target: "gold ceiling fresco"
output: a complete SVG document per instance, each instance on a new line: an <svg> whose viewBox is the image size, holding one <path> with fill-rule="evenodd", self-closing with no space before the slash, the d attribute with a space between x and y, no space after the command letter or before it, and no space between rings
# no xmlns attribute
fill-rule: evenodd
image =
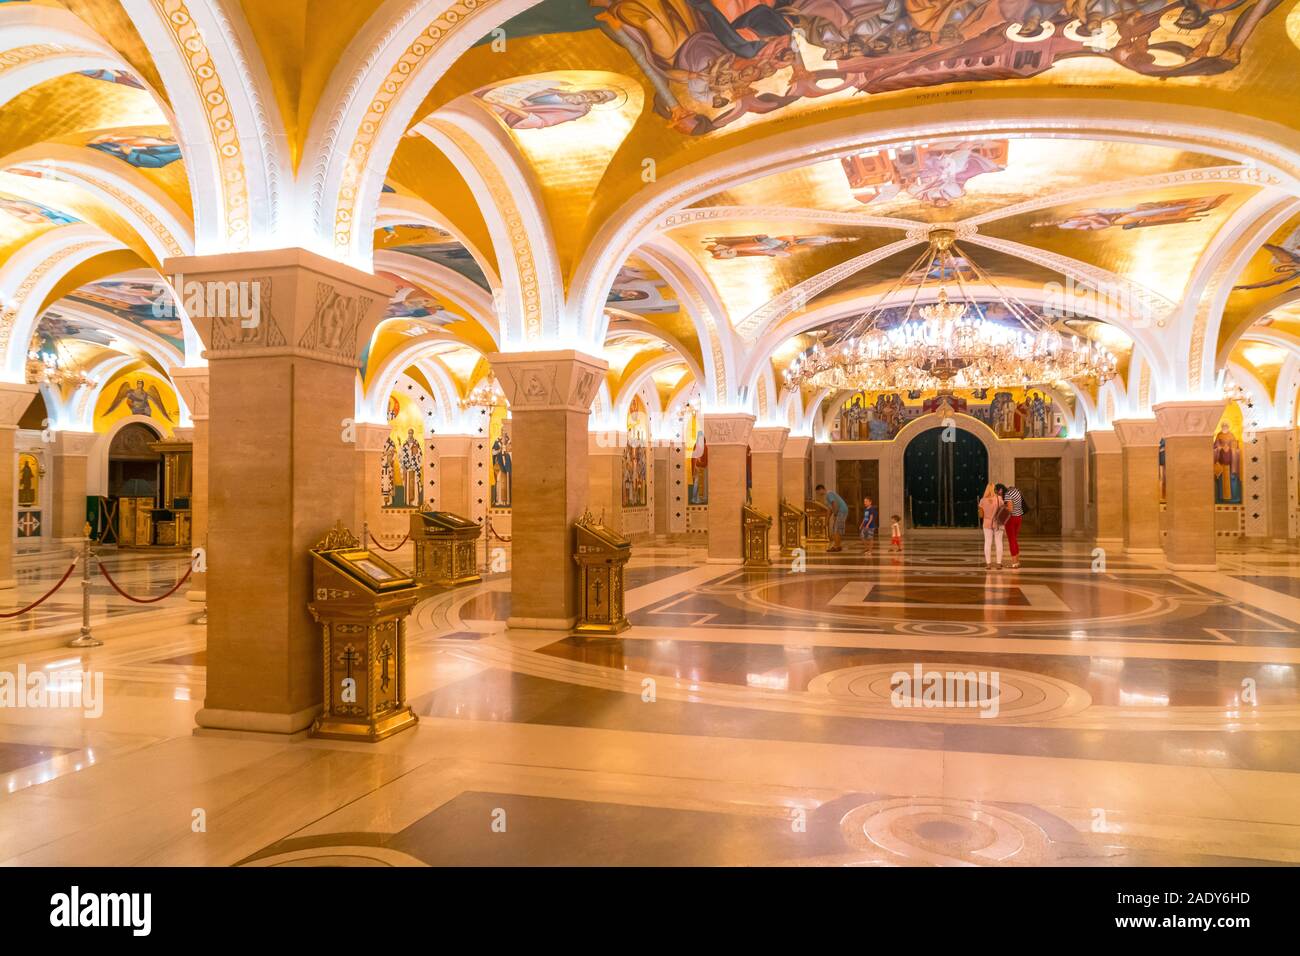
<svg viewBox="0 0 1300 956"><path fill-rule="evenodd" d="M1219 346L1232 339L1252 317L1272 300L1290 293L1300 294L1300 214L1296 214L1277 229L1252 257L1248 265L1239 275L1225 307L1223 324L1220 333ZM1256 324L1274 324L1286 310L1273 310Z"/></svg>

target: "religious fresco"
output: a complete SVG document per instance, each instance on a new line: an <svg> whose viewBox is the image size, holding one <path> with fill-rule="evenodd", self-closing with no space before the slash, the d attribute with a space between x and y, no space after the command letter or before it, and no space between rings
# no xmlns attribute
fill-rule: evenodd
<svg viewBox="0 0 1300 956"><path fill-rule="evenodd" d="M503 401L493 409L489 426L490 454L490 503L493 508L507 509L512 507L512 487L513 461L509 428L505 428L508 412L507 407Z"/></svg>
<svg viewBox="0 0 1300 956"><path fill-rule="evenodd" d="M0 211L24 223L38 225L50 224L57 225L79 224L82 220L70 214L56 210L35 201L6 195L0 194Z"/></svg>
<svg viewBox="0 0 1300 956"><path fill-rule="evenodd" d="M639 314L648 314L677 311L679 306L666 282L652 271L624 264L617 274L606 300L606 304L628 312Z"/></svg>
<svg viewBox="0 0 1300 956"><path fill-rule="evenodd" d="M463 276L486 291L491 291L487 278L471 253L449 233L436 227L417 224L402 224L382 228L376 232L375 249L388 249L416 256L444 267Z"/></svg>
<svg viewBox="0 0 1300 956"><path fill-rule="evenodd" d="M1135 75L1156 79L1215 75L1235 70L1260 21L1282 0L1147 0L1128 6L1093 0L1059 4L911 0L872 6L845 0L792 0L781 4L750 0L722 4L709 0L589 0L589 9L570 0L550 0L504 24L508 38L597 29L624 51L654 91L653 108L666 124L684 135L703 136L740 121L768 115L805 100L887 92L966 82L993 82L1036 77L1072 59L1109 62Z"/></svg>
<svg viewBox="0 0 1300 956"><path fill-rule="evenodd" d="M1068 438L1065 416L1054 403L1052 397L1039 388L1021 389L961 389L945 392L858 392L845 400L832 428L832 440L851 441L892 441L909 422L925 415L936 414L945 418L958 414L968 415L984 423L1001 439Z"/></svg>
<svg viewBox="0 0 1300 956"><path fill-rule="evenodd" d="M111 69L90 69L78 71L78 75L139 90L145 90L144 85L131 74L121 70Z"/></svg>
<svg viewBox="0 0 1300 956"><path fill-rule="evenodd" d="M1154 226L1198 222L1210 211L1216 208L1229 198L1229 194L1145 202L1113 208L1083 208L1060 218L1031 223L1031 228L1055 228L1069 230L1093 231L1118 227L1125 230Z"/></svg>
<svg viewBox="0 0 1300 956"><path fill-rule="evenodd" d="M168 435L180 420L179 404L170 381L150 370L138 368L121 371L103 385L97 398L94 419L94 432L106 432L119 420L133 416L149 418L154 427Z"/></svg>
<svg viewBox="0 0 1300 956"><path fill-rule="evenodd" d="M446 309L434 295L419 288L395 274L379 270L377 274L395 283L396 289L386 308L385 319L418 319L425 320L425 324L440 326L455 320L459 317Z"/></svg>
<svg viewBox="0 0 1300 956"><path fill-rule="evenodd" d="M857 237L841 237L822 235L789 235L773 237L766 235L747 235L731 237L710 237L704 240L708 252L715 260L726 260L749 257L786 258L802 249L813 248L838 243L853 241Z"/></svg>
<svg viewBox="0 0 1300 956"><path fill-rule="evenodd" d="M424 429L425 414L416 401L399 391L394 391L389 398L386 417L391 431L385 441L380 463L380 487L384 508L419 508L423 506Z"/></svg>
<svg viewBox="0 0 1300 956"><path fill-rule="evenodd" d="M1240 406L1235 402L1228 402L1213 439L1214 500L1216 504L1242 504L1242 456L1243 416Z"/></svg>
<svg viewBox="0 0 1300 956"><path fill-rule="evenodd" d="M173 138L146 135L104 134L89 140L87 146L122 160L134 167L144 169L160 169L180 160L182 155L179 145Z"/></svg>
<svg viewBox="0 0 1300 956"><path fill-rule="evenodd" d="M968 142L929 144L885 148L844 157L841 162L849 186L855 199L864 204L891 200L901 193L933 207L946 207L966 195L966 183L981 174L1004 171L1007 167L1009 147L1007 140L981 140Z"/></svg>
<svg viewBox="0 0 1300 956"><path fill-rule="evenodd" d="M610 110L620 109L628 100L628 92L612 84L586 86L566 79L522 78L482 88L473 94L508 128L515 131L543 129L574 121Z"/></svg>
<svg viewBox="0 0 1300 956"><path fill-rule="evenodd" d="M649 447L650 429L649 417L644 400L637 394L631 402L627 418L627 440L623 450L621 481L621 500L623 508L639 508L647 506L648 494L648 469L647 452Z"/></svg>
<svg viewBox="0 0 1300 956"><path fill-rule="evenodd" d="M692 409L683 424L683 431L688 499L688 505L707 505L709 492L708 479L708 454L705 436L697 415Z"/></svg>
<svg viewBox="0 0 1300 956"><path fill-rule="evenodd" d="M39 461L35 456L29 453L20 453L17 458L17 468L16 483L18 499L18 507L23 508L30 508L38 505L42 472Z"/></svg>
<svg viewBox="0 0 1300 956"><path fill-rule="evenodd" d="M1267 277L1234 286L1234 291L1251 291L1270 288L1274 294L1292 291L1300 287L1300 225L1289 232L1281 241L1264 243L1262 249L1269 257L1270 273Z"/></svg>
<svg viewBox="0 0 1300 956"><path fill-rule="evenodd" d="M159 335L178 348L184 348L182 323L178 317L174 298L169 287L163 283L139 280L112 279L90 283L64 297L71 302L103 309L126 321Z"/></svg>

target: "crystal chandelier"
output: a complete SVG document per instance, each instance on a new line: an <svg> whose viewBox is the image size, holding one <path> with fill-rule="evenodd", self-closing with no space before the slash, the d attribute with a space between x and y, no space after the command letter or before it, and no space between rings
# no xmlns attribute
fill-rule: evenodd
<svg viewBox="0 0 1300 956"><path fill-rule="evenodd" d="M26 381L30 384L45 384L57 388L68 387L74 388L95 386L96 381L79 367L72 363L65 365L54 349L39 349L33 348L29 350L26 365Z"/></svg>
<svg viewBox="0 0 1300 956"><path fill-rule="evenodd" d="M478 407L483 408L492 408L504 401L504 393L494 375L489 374L478 382L465 397L461 403L464 408Z"/></svg>
<svg viewBox="0 0 1300 956"><path fill-rule="evenodd" d="M915 391L1043 386L1087 379L1104 381L1115 374L1116 358L1099 343L1061 332L1017 298L1005 294L987 273L956 247L954 230L940 227L930 230L928 249L868 311L840 332L795 357L784 373L786 386L874 391L881 390ZM991 289L1010 321L995 321L987 318L988 304L978 304L966 291L966 276ZM937 301L919 308L915 305L931 276L937 273ZM886 309L886 304L901 299L897 294L908 284L916 285L900 318L898 308ZM950 300L945 283L952 278L958 287L959 301Z"/></svg>

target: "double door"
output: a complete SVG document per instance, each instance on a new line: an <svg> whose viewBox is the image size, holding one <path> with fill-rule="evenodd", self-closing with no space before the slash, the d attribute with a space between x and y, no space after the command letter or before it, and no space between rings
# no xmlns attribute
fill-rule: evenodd
<svg viewBox="0 0 1300 956"><path fill-rule="evenodd" d="M879 481L879 460L871 460L840 460L836 462L836 490L845 500L849 507L847 526L849 530L855 532L863 517L863 497L871 497L878 511L881 507Z"/></svg>
<svg viewBox="0 0 1300 956"><path fill-rule="evenodd" d="M1062 463L1060 458L1016 458L1015 463L1015 484L1020 490L1024 500L1026 512L1021 525L1021 535L1059 536L1062 528Z"/></svg>

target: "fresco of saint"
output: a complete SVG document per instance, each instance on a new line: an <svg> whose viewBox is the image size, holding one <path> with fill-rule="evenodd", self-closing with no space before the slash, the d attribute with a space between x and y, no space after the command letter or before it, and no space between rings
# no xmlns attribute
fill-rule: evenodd
<svg viewBox="0 0 1300 956"><path fill-rule="evenodd" d="M395 481L397 457L396 445L391 436L386 438L381 460L380 488L384 503L384 507L393 507L395 496Z"/></svg>
<svg viewBox="0 0 1300 956"><path fill-rule="evenodd" d="M1288 247L1267 243L1262 247L1268 251L1272 259L1272 270L1274 274L1272 278L1256 283L1234 286L1234 290L1251 290L1267 288L1295 281L1299 284L1295 288L1300 288L1300 242Z"/></svg>
<svg viewBox="0 0 1300 956"><path fill-rule="evenodd" d="M705 240L707 249L715 260L726 260L745 257L789 258L796 250L852 241L847 237L836 237L817 235L772 237L765 235L730 237L712 237Z"/></svg>
<svg viewBox="0 0 1300 956"><path fill-rule="evenodd" d="M938 144L874 151L843 158L841 163L854 197L865 204L878 200L889 200L903 193L934 207L946 206L966 195L966 182L981 174L1004 171L1008 156L1008 143L1004 139L953 144Z"/></svg>
<svg viewBox="0 0 1300 956"><path fill-rule="evenodd" d="M617 105L624 96L620 91L604 88L582 89L568 89L562 81L546 80L519 80L512 83L481 89L475 93L508 128L515 130L548 128L583 118L594 109L604 105Z"/></svg>
<svg viewBox="0 0 1300 956"><path fill-rule="evenodd" d="M4 196L0 196L0 210L23 222L37 225L49 223L56 225L76 224L82 221L69 214L58 211L33 201Z"/></svg>
<svg viewBox="0 0 1300 956"><path fill-rule="evenodd" d="M1228 422L1223 422L1213 441L1215 492L1215 504L1238 504L1242 503L1241 472L1242 463L1241 447Z"/></svg>
<svg viewBox="0 0 1300 956"><path fill-rule="evenodd" d="M400 464L402 472L403 506L415 508L421 507L423 490L422 469L423 450L421 441L415 437L413 428L408 428L407 436L400 449Z"/></svg>
<svg viewBox="0 0 1300 956"><path fill-rule="evenodd" d="M1196 222L1230 197L1226 193L1222 195L1140 203L1132 206L1108 209L1084 209L1060 219L1033 223L1032 228L1054 227L1067 230L1094 231L1118 226L1125 230L1154 226Z"/></svg>
<svg viewBox="0 0 1300 956"><path fill-rule="evenodd" d="M133 387L127 382L122 382L112 402L104 414L109 416L125 401L132 415L152 418L151 406L157 407L158 412L170 423L172 419L165 406L163 398L157 386L151 383L147 384L143 379L137 379Z"/></svg>
<svg viewBox="0 0 1300 956"><path fill-rule="evenodd" d="M116 157L137 168L156 169L165 167L183 158L177 141L171 139L144 135L135 136L112 134L105 134L92 139L86 146Z"/></svg>

